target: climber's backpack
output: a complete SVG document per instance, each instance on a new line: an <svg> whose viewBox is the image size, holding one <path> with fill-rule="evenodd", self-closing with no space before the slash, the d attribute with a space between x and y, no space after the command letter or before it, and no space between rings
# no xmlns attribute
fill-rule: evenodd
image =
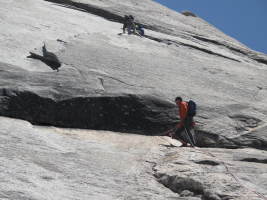
<svg viewBox="0 0 267 200"><path fill-rule="evenodd" d="M188 103L188 110L187 115L191 117L194 117L196 114L197 107L196 103L192 100L189 100Z"/></svg>

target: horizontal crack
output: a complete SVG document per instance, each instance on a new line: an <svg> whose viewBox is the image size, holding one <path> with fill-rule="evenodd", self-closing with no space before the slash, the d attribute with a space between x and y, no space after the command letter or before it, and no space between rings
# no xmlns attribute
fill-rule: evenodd
<svg viewBox="0 0 267 200"><path fill-rule="evenodd" d="M72 6L68 8L74 8L72 7L82 9L82 11L86 11L92 14L94 14L105 18L109 20L119 22L123 22L123 17L108 11L98 7L91 5L87 3L75 2L76 1L66 0L44 0L46 1L61 4L67 6Z"/></svg>
<svg viewBox="0 0 267 200"><path fill-rule="evenodd" d="M238 62L242 62L238 60L237 59L231 58L227 56L221 55L223 54L216 53L210 50L199 47L193 45L182 43L180 43L181 45L193 48L204 52L210 54L225 58L231 60Z"/></svg>
<svg viewBox="0 0 267 200"><path fill-rule="evenodd" d="M267 64L267 58L265 59L266 58L261 58L253 52L251 51L245 50L239 49L241 48L236 48L232 46L225 44L222 43L218 41L203 37L195 35L192 35L193 38L206 42L215 44L216 45L223 46L228 49L238 53L246 56L253 60L254 60L260 63Z"/></svg>
<svg viewBox="0 0 267 200"><path fill-rule="evenodd" d="M241 159L240 161L249 162L262 163L267 164L267 159L263 159L251 158L243 158L245 159Z"/></svg>
<svg viewBox="0 0 267 200"><path fill-rule="evenodd" d="M179 45L185 46L196 49L197 50L199 50L209 54L214 55L225 58L231 60L238 62L240 62L239 60L223 55L204 48L198 47L194 45L184 43L171 40L167 39L162 39L146 35L143 37L149 38L147 39L153 40L158 42L167 44L168 45L174 44L178 46Z"/></svg>

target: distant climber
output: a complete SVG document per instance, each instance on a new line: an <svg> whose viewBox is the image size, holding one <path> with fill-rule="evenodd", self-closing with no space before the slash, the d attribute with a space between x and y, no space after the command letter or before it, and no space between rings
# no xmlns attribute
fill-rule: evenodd
<svg viewBox="0 0 267 200"><path fill-rule="evenodd" d="M136 25L136 31L140 36L144 36L145 34L144 28L143 25Z"/></svg>
<svg viewBox="0 0 267 200"><path fill-rule="evenodd" d="M136 29L134 19L135 18L131 15L127 16L129 15L125 15L124 17L123 32L124 34L126 29L127 29L128 34L136 33Z"/></svg>
<svg viewBox="0 0 267 200"><path fill-rule="evenodd" d="M196 144L195 138L191 131L192 128L194 123L193 118L195 116L196 112L196 106L195 102L191 100L188 102L182 101L184 100L180 97L176 97L175 100L175 102L179 109L179 113L180 121L177 125L173 131L175 133L171 135L173 138L177 139L182 142L182 147L186 147L188 143L192 146L195 146Z"/></svg>
<svg viewBox="0 0 267 200"><path fill-rule="evenodd" d="M39 55L35 53L30 52L30 55L26 57L29 58L36 59L40 60L49 66L54 70L55 70L59 71L59 67L61 67L61 63L58 58L54 53L47 51L45 43L44 44L42 48L42 50L43 56Z"/></svg>
<svg viewBox="0 0 267 200"><path fill-rule="evenodd" d="M124 17L123 29L123 33L125 33L127 28L128 28L129 24L129 17L130 16L126 15Z"/></svg>

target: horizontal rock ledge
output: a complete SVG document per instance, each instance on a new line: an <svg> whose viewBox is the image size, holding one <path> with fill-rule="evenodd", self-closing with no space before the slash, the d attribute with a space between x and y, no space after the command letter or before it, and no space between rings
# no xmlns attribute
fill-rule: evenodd
<svg viewBox="0 0 267 200"><path fill-rule="evenodd" d="M75 97L68 99L59 101L49 98L42 97L32 92L26 91L18 91L2 90L1 104L0 109L0 115L10 117L26 120L34 124L43 125L49 125L68 128L76 128L114 131L152 135L157 135L165 131L177 121L175 110L175 105L169 102L153 96L124 94L118 95L95 96L85 97Z"/></svg>

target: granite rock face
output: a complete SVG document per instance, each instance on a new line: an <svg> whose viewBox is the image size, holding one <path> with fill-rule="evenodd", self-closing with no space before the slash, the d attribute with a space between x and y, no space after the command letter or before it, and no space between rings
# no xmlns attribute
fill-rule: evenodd
<svg viewBox="0 0 267 200"><path fill-rule="evenodd" d="M57 200L62 199L70 200L77 199L84 199L105 200L112 199L116 200L121 199L174 199L180 197L156 181L151 172L151 164L145 160L156 159L155 155L159 155L158 145L162 142L146 136L112 133L113 132L62 129L49 127L36 127L25 121L11 119L0 117L0 123L1 127L0 134L0 147L1 157L0 174L1 178L0 187L0 199L33 199L40 200L53 199ZM142 146L136 148L142 141Z"/></svg>
<svg viewBox="0 0 267 200"><path fill-rule="evenodd" d="M124 200L128 199L143 200L147 199L166 200L261 200L266 198L267 184L267 157L265 151L254 149L244 149L230 150L214 148L180 148L178 142L167 137L157 136L149 136L101 131L74 129L65 129L53 127L35 126L26 121L8 118L0 117L0 152L1 156L0 173L1 180L0 185L0 199L34 199L38 200L53 199L58 200L62 199L71 200L76 199L111 200Z"/></svg>
<svg viewBox="0 0 267 200"><path fill-rule="evenodd" d="M199 146L236 148L245 146L266 149L266 115L267 111L266 100L266 55L253 51L221 32L198 17L188 17L170 10L150 0L140 2L132 1L86 1L62 0L40 1L27 0L22 2L10 1L1 2L1 26L5 28L1 35L1 61L0 115L24 119L36 124L108 130L157 135L177 123L176 111L173 100L176 95L194 99L200 105L197 118ZM42 62L26 58L29 51L41 52L43 41L47 44L49 50L56 54L62 64L59 73L54 72ZM121 22L125 14L133 14L138 22L146 27L146 36L141 38L133 35L118 35L121 31Z"/></svg>
<svg viewBox="0 0 267 200"><path fill-rule="evenodd" d="M167 152L160 162L159 162L154 166L155 176L159 182L182 196L187 195L191 197L199 197L206 200L237 199L241 200L246 199L252 200L255 199L266 199L266 185L265 181L266 177L266 152L261 150L249 149L228 150L222 149L197 149L173 148Z"/></svg>
<svg viewBox="0 0 267 200"><path fill-rule="evenodd" d="M5 117L0 117L0 170L0 199L168 199L195 200L266 199L267 183L266 177L267 121L267 56L252 50L217 29L198 17L186 16L170 10L150 0L137 1L133 0L26 0L22 1L6 0L0 2L0 78L0 115ZM196 101L199 109L196 117L197 127L196 133L198 146L208 148L177 148L179 142L166 137L158 136L178 122L176 105L172 101L177 95ZM144 37L122 34L122 22L124 14L133 14L137 22L146 28ZM30 52L42 55L42 48L44 43L60 62L59 72L54 71L44 62L27 58ZM102 131L104 130L137 134L126 134ZM81 130L75 128L102 130L98 131Z"/></svg>

